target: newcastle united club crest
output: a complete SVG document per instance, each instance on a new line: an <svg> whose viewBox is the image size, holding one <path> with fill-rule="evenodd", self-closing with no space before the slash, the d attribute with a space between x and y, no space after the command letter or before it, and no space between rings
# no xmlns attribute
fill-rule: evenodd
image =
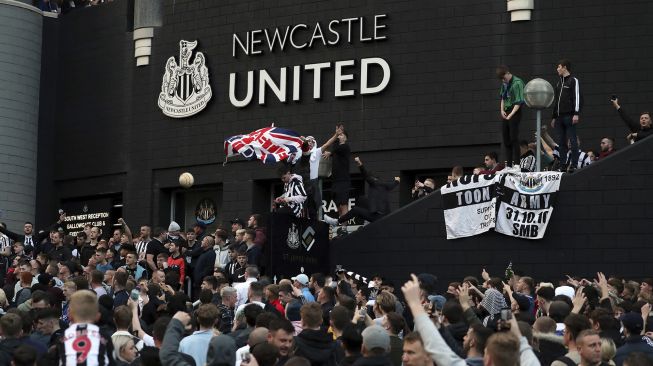
<svg viewBox="0 0 653 366"><path fill-rule="evenodd" d="M191 41L180 40L179 65L174 57L170 57L166 63L158 105L166 116L176 118L180 118L192 116L205 108L212 95L211 88L209 84L209 76L204 55L200 52L196 52L193 59L192 54L197 45L197 41Z"/></svg>

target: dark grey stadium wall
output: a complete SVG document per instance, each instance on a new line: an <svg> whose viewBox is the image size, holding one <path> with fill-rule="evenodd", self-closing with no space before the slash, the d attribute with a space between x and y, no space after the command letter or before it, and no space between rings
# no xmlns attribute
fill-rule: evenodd
<svg viewBox="0 0 653 366"><path fill-rule="evenodd" d="M168 194L177 185L178 174L187 169L195 175L197 186L221 187L224 195L221 218L244 216L257 205L254 189L260 180L275 179L275 171L255 163L235 161L222 168L224 137L251 131L272 122L325 141L338 121L346 123L353 148L375 172L387 177L423 170L449 169L452 165L476 166L488 150L498 150L500 142L497 93L498 84L493 75L495 65L505 63L526 80L538 76L553 80L556 60L564 56L574 60L585 94L585 112L579 129L582 140L594 147L599 137L610 134L620 138L627 133L608 103L609 94L618 93L630 111L644 110L653 85L648 43L653 31L641 14L651 13L649 1L539 1L531 22L511 23L504 3L481 0L441 1L310 1L291 0L241 1L178 0L166 3L164 26L155 30L150 67L135 68L129 1L118 1L70 13L57 20L58 49L48 48L49 57L56 59L58 77L45 85L57 99L50 116L56 144L51 150L39 149L40 159L53 159L51 170L40 171L42 207L54 208L61 199L122 192L126 216L131 223L156 223L167 210ZM277 79L279 67L380 56L389 62L393 74L388 88L378 95L334 99L333 72L327 72L322 81L322 100L314 101L309 94L312 83L304 73L301 102L254 104L238 110L228 100L229 73L266 69ZM371 19L376 14L387 14L387 41L342 43L330 48L316 46L309 50L289 50L261 55L232 57L232 33L273 27L361 16ZM214 97L205 110L190 119L176 120L164 116L156 105L167 57L179 57L179 39L199 40L198 50L206 55ZM524 118L523 139L532 136L533 114L529 111ZM399 191L391 197L394 207L399 207ZM54 194L47 194L48 181ZM41 211L39 217L51 217Z"/></svg>
<svg viewBox="0 0 653 366"><path fill-rule="evenodd" d="M461 281L467 274L479 277L483 267L492 275L503 277L505 269L512 260L514 270L519 270L538 279L556 283L566 274L596 277L598 270L610 275L639 278L650 275L653 252L650 236L653 218L653 139L648 139L622 150L600 162L573 174L564 176L551 221L544 238L540 240L517 239L492 232L477 236L454 240L447 240L440 192L415 202L347 237L331 242L332 265L342 264L344 268L366 276L378 273L395 280L396 284L403 283L410 273L428 272L439 276L439 288L444 291L450 281Z"/></svg>

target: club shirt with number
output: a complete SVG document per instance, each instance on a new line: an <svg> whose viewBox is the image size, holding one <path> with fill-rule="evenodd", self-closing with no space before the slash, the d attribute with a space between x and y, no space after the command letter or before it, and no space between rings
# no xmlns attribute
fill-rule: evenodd
<svg viewBox="0 0 653 366"><path fill-rule="evenodd" d="M99 327L93 324L72 324L65 332L62 340L63 344L63 350L60 354L62 357L60 365L71 366L100 366L109 365L111 354L110 339L108 339L101 334Z"/></svg>

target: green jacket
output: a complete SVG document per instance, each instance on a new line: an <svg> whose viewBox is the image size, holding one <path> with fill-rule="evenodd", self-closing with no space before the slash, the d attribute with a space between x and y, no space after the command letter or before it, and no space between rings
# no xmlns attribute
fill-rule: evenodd
<svg viewBox="0 0 653 366"><path fill-rule="evenodd" d="M500 97L504 102L504 110L508 111L512 110L513 106L523 104L525 103L524 98L524 82L519 78L513 75L509 83L502 83L500 91Z"/></svg>

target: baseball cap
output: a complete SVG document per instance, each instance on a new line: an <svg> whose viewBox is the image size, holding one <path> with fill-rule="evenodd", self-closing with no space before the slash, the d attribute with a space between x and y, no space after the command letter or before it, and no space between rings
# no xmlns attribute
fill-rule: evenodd
<svg viewBox="0 0 653 366"><path fill-rule="evenodd" d="M428 300L432 303L436 310L442 310L444 305L446 301L445 297L441 295L428 295Z"/></svg>
<svg viewBox="0 0 653 366"><path fill-rule="evenodd" d="M573 300L573 299L575 295L575 291L573 287L569 286L560 286L555 289L555 296L562 295L564 295L568 297Z"/></svg>
<svg viewBox="0 0 653 366"><path fill-rule="evenodd" d="M243 225L243 221L239 218L235 218L230 221L231 224L238 224Z"/></svg>
<svg viewBox="0 0 653 366"><path fill-rule="evenodd" d="M643 319L640 313L630 312L622 315L620 319L622 323L624 328L628 330L630 334L640 334L643 328Z"/></svg>
<svg viewBox="0 0 653 366"><path fill-rule="evenodd" d="M309 283L309 279L307 275L303 274L300 274L295 277L290 278L294 281L297 281L303 285L308 285Z"/></svg>
<svg viewBox="0 0 653 366"><path fill-rule="evenodd" d="M372 325L363 330L362 335L363 340L363 344L367 350L371 350L375 348L381 348L386 351L390 351L390 339L389 335L385 329L380 326L376 325Z"/></svg>

